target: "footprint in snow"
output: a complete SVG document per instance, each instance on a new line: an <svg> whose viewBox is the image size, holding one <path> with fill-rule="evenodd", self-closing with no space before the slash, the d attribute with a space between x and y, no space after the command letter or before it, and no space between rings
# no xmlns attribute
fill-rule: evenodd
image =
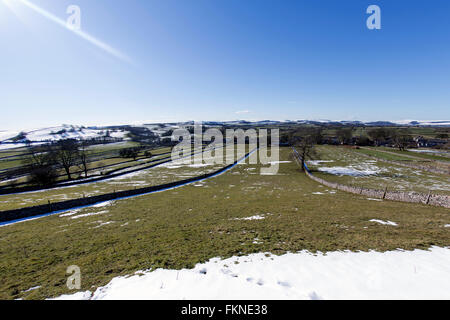
<svg viewBox="0 0 450 320"><path fill-rule="evenodd" d="M285 287L290 287L292 286L288 283L290 282L281 281L276 282L278 283L278 285Z"/></svg>
<svg viewBox="0 0 450 320"><path fill-rule="evenodd" d="M314 291L310 293L309 294L309 298L312 300L324 300Z"/></svg>

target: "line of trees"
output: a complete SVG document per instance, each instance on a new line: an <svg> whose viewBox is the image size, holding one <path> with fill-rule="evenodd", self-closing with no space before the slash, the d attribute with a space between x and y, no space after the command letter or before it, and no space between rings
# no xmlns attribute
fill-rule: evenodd
<svg viewBox="0 0 450 320"><path fill-rule="evenodd" d="M414 145L414 141L408 129L400 128L375 128L367 130L365 134L355 134L355 129L351 127L339 127L334 130L334 136L323 134L323 128L319 127L303 127L293 130L282 132L280 138L280 144L286 144L293 145L292 137L304 135L313 137L315 142L318 144L331 144L352 145L367 146L371 145L376 146L380 146L387 143L403 151L409 146Z"/></svg>
<svg viewBox="0 0 450 320"><path fill-rule="evenodd" d="M368 131L368 135L374 142L374 146L379 146L383 143L390 141L394 147L398 148L401 151L403 151L410 145L414 142L407 129L400 129L380 128L376 128Z"/></svg>
<svg viewBox="0 0 450 320"><path fill-rule="evenodd" d="M29 183L37 185L43 185L45 186L54 184L58 176L57 171L54 165L55 163L55 158L53 153L43 152L38 151L38 148L30 148L30 157L24 160L25 165L28 167L29 177Z"/></svg>
<svg viewBox="0 0 450 320"><path fill-rule="evenodd" d="M73 167L78 168L87 179L90 168L89 168L93 155L89 149L90 141L79 141L75 139L65 139L43 146L29 146L29 156L24 161L29 178L29 183L36 185L47 186L55 184L58 177L59 170L63 170L68 180L73 180ZM137 147L120 149L119 156L123 158L131 158L135 161L142 151L145 158L150 158L153 156L146 146L139 146Z"/></svg>
<svg viewBox="0 0 450 320"><path fill-rule="evenodd" d="M307 160L314 159L317 155L314 146L322 142L323 137L322 132L322 128L314 128L307 127L303 128L300 128L294 131L284 139L287 139L289 144L294 146L298 153L301 163L301 167L303 171L305 168L305 163Z"/></svg>
<svg viewBox="0 0 450 320"><path fill-rule="evenodd" d="M29 147L30 156L24 160L24 164L28 167L29 181L31 184L47 186L55 183L58 176L58 169L62 168L66 174L68 179L72 181L72 174L71 170L75 165L84 172L85 177L88 177L89 164L88 160L89 154L87 147L88 146L87 142L83 141L80 142L75 139L66 139L64 140L60 140L55 143L44 146L33 147Z"/></svg>

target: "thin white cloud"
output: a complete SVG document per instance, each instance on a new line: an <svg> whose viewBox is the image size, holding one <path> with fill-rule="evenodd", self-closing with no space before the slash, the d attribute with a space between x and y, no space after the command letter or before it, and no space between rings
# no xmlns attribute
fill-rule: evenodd
<svg viewBox="0 0 450 320"><path fill-rule="evenodd" d="M21 3L38 13L42 16L64 28L72 32L83 39L87 41L106 52L111 55L119 59L128 63L132 63L132 60L127 56L121 52L105 43L99 40L85 32L71 28L67 25L66 21L65 21L58 17L34 4L27 0L17 0Z"/></svg>
<svg viewBox="0 0 450 320"><path fill-rule="evenodd" d="M241 111L236 111L235 114L247 114L251 112L252 111L247 110L243 110Z"/></svg>

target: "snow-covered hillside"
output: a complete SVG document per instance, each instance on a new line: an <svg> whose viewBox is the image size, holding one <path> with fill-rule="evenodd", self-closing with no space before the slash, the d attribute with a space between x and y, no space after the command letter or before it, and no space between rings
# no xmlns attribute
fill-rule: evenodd
<svg viewBox="0 0 450 320"><path fill-rule="evenodd" d="M100 130L91 129L83 128L75 126L58 126L60 127L45 128L32 131L26 133L26 139L33 142L52 141L63 139L67 139L71 138L76 139L86 139L104 136L104 131Z"/></svg>
<svg viewBox="0 0 450 320"><path fill-rule="evenodd" d="M122 126L98 127L88 127L73 125L63 125L59 126L20 131L16 130L6 131L0 131L0 150L24 147L28 141L35 145L65 139L87 140L95 138L102 138L107 137L115 139L130 140L129 135L132 130L147 129L157 136L161 137L169 131L180 127L174 124L156 124L152 125L140 124L142 125Z"/></svg>
<svg viewBox="0 0 450 320"><path fill-rule="evenodd" d="M385 121L369 121L347 120L338 120L318 119L313 120L284 120L280 121L276 120L256 120L252 121L248 120L222 121L224 122L212 121L206 121L202 124L207 125L219 125L223 124L230 125L242 126L247 125L270 125L293 124L316 124L320 125L329 124L336 125L375 126L423 126L446 127L450 126L450 120L426 120L422 121L414 120Z"/></svg>
<svg viewBox="0 0 450 320"><path fill-rule="evenodd" d="M36 142L40 142L55 141L63 139L87 139L103 137L108 135L113 138L125 138L128 132L127 130L96 128L88 128L80 126L67 125L43 128L27 131L0 131L0 142L9 143L24 143L25 141Z"/></svg>
<svg viewBox="0 0 450 320"><path fill-rule="evenodd" d="M6 141L15 137L20 133L17 131L0 131L0 142L5 141Z"/></svg>

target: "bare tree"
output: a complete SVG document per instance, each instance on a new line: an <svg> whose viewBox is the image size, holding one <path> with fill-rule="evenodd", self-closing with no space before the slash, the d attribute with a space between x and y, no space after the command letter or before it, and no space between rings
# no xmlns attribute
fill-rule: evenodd
<svg viewBox="0 0 450 320"><path fill-rule="evenodd" d="M88 145L89 144L85 141L83 141L79 143L78 150L77 155L78 153L78 158L80 162L80 169L83 170L86 179L88 176L88 161L89 153L87 149Z"/></svg>
<svg viewBox="0 0 450 320"><path fill-rule="evenodd" d="M41 148L37 148L29 147L29 152L30 156L26 158L23 162L27 167L29 178L29 182L36 185L45 186L53 185L57 178L56 161L55 163L54 155L50 149L44 150Z"/></svg>
<svg viewBox="0 0 450 320"><path fill-rule="evenodd" d="M338 130L337 128L336 134L339 141L341 145L347 144L350 142L353 136L353 129L351 128L339 128Z"/></svg>
<svg viewBox="0 0 450 320"><path fill-rule="evenodd" d="M409 135L407 130L402 130L404 131L399 131L394 133L393 135L393 139L395 147L399 148L400 151L405 151L405 150L411 142L412 140L410 136Z"/></svg>
<svg viewBox="0 0 450 320"><path fill-rule="evenodd" d="M305 162L309 159L313 159L316 155L314 146L319 142L318 139L322 135L318 133L317 129L311 128L303 128L305 129L300 129L296 131L292 137L291 143L294 147L298 154L299 159L301 162L301 166L302 170L305 170Z"/></svg>
<svg viewBox="0 0 450 320"><path fill-rule="evenodd" d="M135 147L133 148L128 148L122 149L119 151L119 155L124 158L133 158L133 159L135 162L139 154L140 149L139 147Z"/></svg>
<svg viewBox="0 0 450 320"><path fill-rule="evenodd" d="M386 141L388 138L390 134L390 132L388 129L382 128L376 128L369 131L368 130L368 135L374 142L375 146L380 146L382 142Z"/></svg>
<svg viewBox="0 0 450 320"><path fill-rule="evenodd" d="M147 158L149 158L153 157L153 155L151 151L147 150L144 152L144 156Z"/></svg>
<svg viewBox="0 0 450 320"><path fill-rule="evenodd" d="M56 160L64 169L66 173L69 180L72 179L70 170L72 166L74 166L77 160L78 156L78 142L74 139L64 139L66 140L61 140L56 143L56 148L54 152Z"/></svg>

